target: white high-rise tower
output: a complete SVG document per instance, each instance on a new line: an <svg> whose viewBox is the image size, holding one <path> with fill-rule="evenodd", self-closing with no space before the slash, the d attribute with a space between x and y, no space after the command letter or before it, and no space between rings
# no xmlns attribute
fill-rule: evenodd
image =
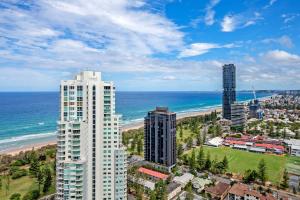
<svg viewBox="0 0 300 200"><path fill-rule="evenodd" d="M126 154L121 142L120 123L120 116L115 114L115 88L112 82L107 82L101 81L101 72L85 71L75 76L74 80L61 81L60 92L61 103L60 112L60 121L58 122L57 145L57 182L56 186L57 192L57 200L127 200L127 188L126 184L127 180L126 167Z"/></svg>

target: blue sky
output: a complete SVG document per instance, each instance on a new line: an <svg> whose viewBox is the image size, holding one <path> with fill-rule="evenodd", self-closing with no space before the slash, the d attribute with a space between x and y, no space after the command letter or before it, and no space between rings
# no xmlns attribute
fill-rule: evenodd
<svg viewBox="0 0 300 200"><path fill-rule="evenodd" d="M237 81L238 89L249 89L253 86L257 89L299 89L300 79L300 1L296 0L154 0L88 0L35 0L31 1L17 0L1 0L0 5L0 91L58 91L60 79L68 79L83 69L102 71L104 80L112 80L116 83L118 90L141 91L177 90L194 91L221 90L222 84L221 66L225 63L234 63L237 67Z"/></svg>

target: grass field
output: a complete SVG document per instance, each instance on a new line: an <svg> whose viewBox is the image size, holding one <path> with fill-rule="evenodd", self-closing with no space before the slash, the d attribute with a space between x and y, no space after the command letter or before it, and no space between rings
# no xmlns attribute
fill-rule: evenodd
<svg viewBox="0 0 300 200"><path fill-rule="evenodd" d="M187 138L191 136L194 138L195 138L195 134L190 131L190 129L185 129L183 130L183 134L181 138L180 135L180 129L178 128L176 132L176 138L177 142L182 143L186 143Z"/></svg>
<svg viewBox="0 0 300 200"><path fill-rule="evenodd" d="M300 176L300 157L292 156L294 157L289 156L291 157L288 157L286 165L286 167L289 172L290 173L295 174Z"/></svg>
<svg viewBox="0 0 300 200"><path fill-rule="evenodd" d="M0 199L3 200L8 200L10 196L14 193L20 193L21 195L22 196L32 189L38 189L38 187L34 179L29 177L30 176L26 176L15 180L11 180L9 190L7 196L4 184L3 182L2 189L0 192ZM4 183L4 180L3 181Z"/></svg>
<svg viewBox="0 0 300 200"><path fill-rule="evenodd" d="M300 167L300 158L281 156L266 154L251 153L246 151L238 150L226 147L221 147L217 148L204 146L204 150L205 154L209 151L212 160L216 158L220 161L226 155L228 159L229 163L229 167L228 171L234 173L242 175L247 169L257 169L258 164L261 159L264 159L266 163L268 180L275 184L280 182L283 172L286 166L290 170L299 171Z"/></svg>
<svg viewBox="0 0 300 200"><path fill-rule="evenodd" d="M6 192L5 187L4 180L2 180L2 190L0 190L0 200L9 200L10 196L15 193L19 193L21 194L21 198L29 191L31 190L38 189L38 185L36 181L36 179L32 178L29 176L25 176L18 179L12 180L11 178L10 183L10 185L9 190L6 196ZM50 189L47 194L42 194L42 196L49 194L51 194L55 192L55 187L54 185L55 177L53 177L53 183Z"/></svg>

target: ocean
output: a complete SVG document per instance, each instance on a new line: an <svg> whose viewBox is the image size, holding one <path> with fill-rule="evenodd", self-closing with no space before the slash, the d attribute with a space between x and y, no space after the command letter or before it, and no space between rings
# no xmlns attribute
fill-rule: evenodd
<svg viewBox="0 0 300 200"><path fill-rule="evenodd" d="M56 122L59 114L59 92L0 92L0 152L9 149L21 148L30 144L47 142L55 139ZM155 109L156 106L168 106L170 110L179 113L184 113L205 110L214 107L221 106L222 96L222 92L116 92L116 112L122 115L123 124L126 124L141 121L148 111ZM253 92L238 92L237 97L238 101L244 101L253 99ZM257 93L257 98L265 97L272 95L269 93Z"/></svg>

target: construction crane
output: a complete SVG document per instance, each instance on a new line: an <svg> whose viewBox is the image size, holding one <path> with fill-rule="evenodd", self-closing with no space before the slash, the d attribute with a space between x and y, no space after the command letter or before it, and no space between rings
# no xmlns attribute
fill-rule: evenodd
<svg viewBox="0 0 300 200"><path fill-rule="evenodd" d="M256 100L256 95L254 87L252 85L253 96L254 94L254 100Z"/></svg>

